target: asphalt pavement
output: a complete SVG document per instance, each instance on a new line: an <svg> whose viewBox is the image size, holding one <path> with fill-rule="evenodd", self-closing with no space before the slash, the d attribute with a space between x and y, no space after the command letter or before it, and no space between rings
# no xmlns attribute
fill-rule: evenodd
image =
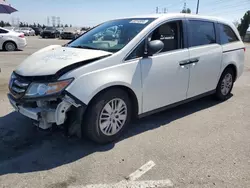
<svg viewBox="0 0 250 188"><path fill-rule="evenodd" d="M250 104L250 45L246 44L247 48L244 74L235 84L231 97L227 102L219 103L208 97L142 119L130 126L123 137L115 143L103 146L97 145L85 139L71 138L66 137L60 130L42 131L33 126L30 120L14 112L10 106L6 97L8 80L12 71L26 57L37 50L51 44L62 44L68 41L53 39L39 39L35 37L28 37L28 47L22 51L6 53L0 51L0 107L0 187L11 188L45 188L88 187L97 188L112 187L116 188L131 187L192 187L245 188L250 187Z"/></svg>

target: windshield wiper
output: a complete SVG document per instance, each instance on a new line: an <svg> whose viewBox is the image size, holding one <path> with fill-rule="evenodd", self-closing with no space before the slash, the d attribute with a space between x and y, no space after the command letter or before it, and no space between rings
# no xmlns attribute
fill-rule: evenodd
<svg viewBox="0 0 250 188"><path fill-rule="evenodd" d="M68 46L74 48L88 49L97 50L102 50L100 49L88 46L82 46L78 45L80 46Z"/></svg>

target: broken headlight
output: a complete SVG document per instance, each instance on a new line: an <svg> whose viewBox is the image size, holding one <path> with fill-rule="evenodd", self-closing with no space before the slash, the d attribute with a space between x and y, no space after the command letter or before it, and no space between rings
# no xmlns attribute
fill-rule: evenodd
<svg viewBox="0 0 250 188"><path fill-rule="evenodd" d="M29 87L25 95L25 97L40 97L52 95L57 94L63 91L73 80L73 78L65 80L63 80L55 82L47 83L32 83Z"/></svg>

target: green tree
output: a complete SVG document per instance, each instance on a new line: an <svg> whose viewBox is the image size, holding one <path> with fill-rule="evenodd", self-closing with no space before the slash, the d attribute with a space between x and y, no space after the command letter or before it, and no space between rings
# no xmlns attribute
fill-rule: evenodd
<svg viewBox="0 0 250 188"><path fill-rule="evenodd" d="M182 8L184 9L180 12L183 13L187 13L191 14L191 9L189 8Z"/></svg>
<svg viewBox="0 0 250 188"><path fill-rule="evenodd" d="M4 27L5 25L4 21L1 21L0 23L0 27Z"/></svg>
<svg viewBox="0 0 250 188"><path fill-rule="evenodd" d="M11 26L12 25L8 22L6 22L5 25L5 26L9 27L7 26Z"/></svg>
<svg viewBox="0 0 250 188"><path fill-rule="evenodd" d="M67 23L66 25L65 23L65 27L68 27Z"/></svg>
<svg viewBox="0 0 250 188"><path fill-rule="evenodd" d="M240 34L240 35L244 41L244 38L246 34L248 27L249 29L250 21L250 11L247 11L244 15L242 19L241 17L241 21L237 28Z"/></svg>

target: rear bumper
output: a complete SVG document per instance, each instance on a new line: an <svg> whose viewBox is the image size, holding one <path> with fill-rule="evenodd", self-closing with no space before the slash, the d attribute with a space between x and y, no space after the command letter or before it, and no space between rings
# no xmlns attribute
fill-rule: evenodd
<svg viewBox="0 0 250 188"><path fill-rule="evenodd" d="M17 48L19 49L23 49L27 46L27 42L25 38L23 39L19 39L17 43Z"/></svg>

